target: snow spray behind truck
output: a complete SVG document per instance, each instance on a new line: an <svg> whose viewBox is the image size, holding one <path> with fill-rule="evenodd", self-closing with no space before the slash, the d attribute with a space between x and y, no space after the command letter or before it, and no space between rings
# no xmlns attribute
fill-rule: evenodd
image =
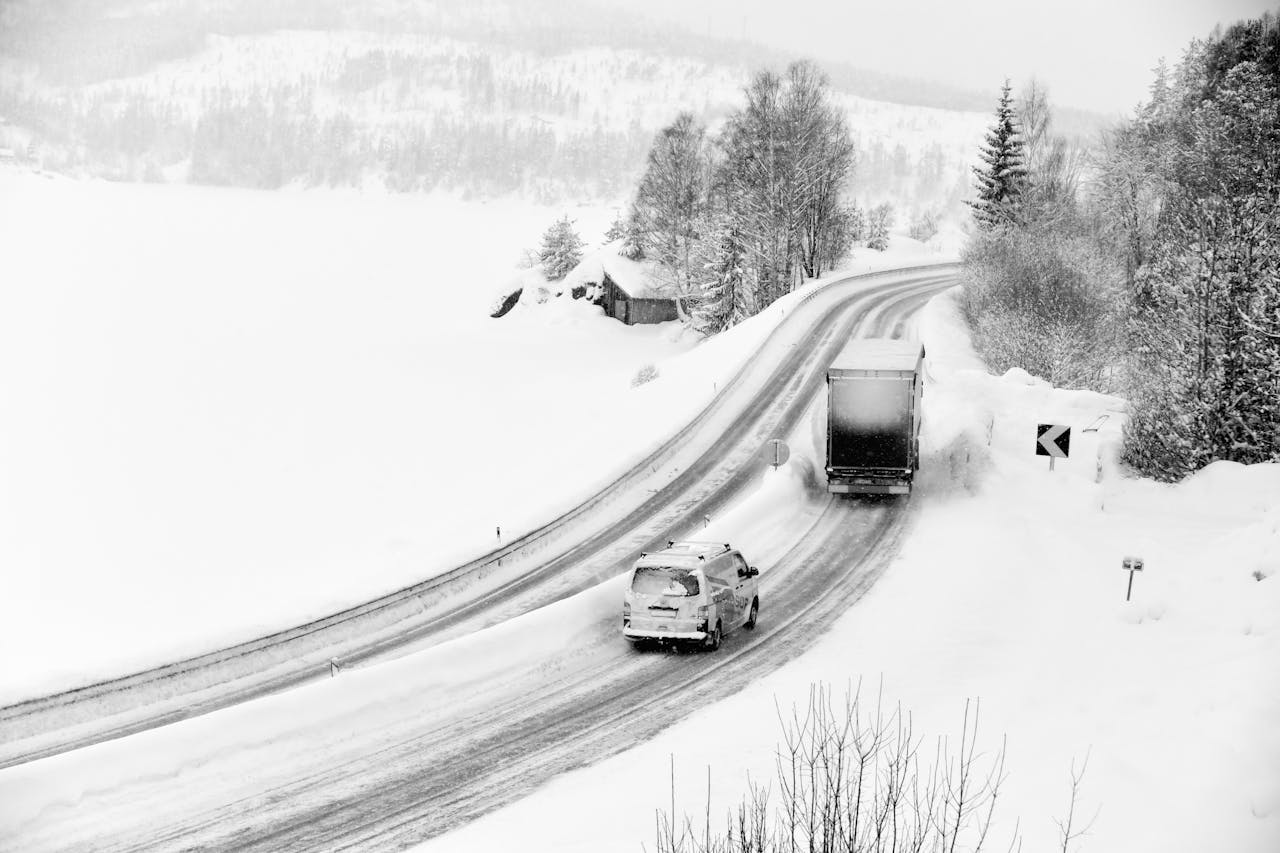
<svg viewBox="0 0 1280 853"><path fill-rule="evenodd" d="M857 339L849 342L828 368L827 464L828 490L833 493L879 494L909 494L914 473L918 468L924 349L920 342L884 339Z"/></svg>

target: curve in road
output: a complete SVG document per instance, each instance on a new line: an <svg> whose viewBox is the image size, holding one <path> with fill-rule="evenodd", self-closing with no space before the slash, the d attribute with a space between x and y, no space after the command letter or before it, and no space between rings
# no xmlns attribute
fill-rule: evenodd
<svg viewBox="0 0 1280 853"><path fill-rule="evenodd" d="M787 430L801 414L797 399L811 392L831 358L859 322L871 322L903 301L934 292L949 283L950 264L842 279L808 295L772 333L761 350L692 423L601 492L544 527L484 557L422 583L312 623L195 658L72 691L0 708L0 769L195 716L327 675L329 660L337 656L346 665L416 650L496 623L563 598L621 570L645 547L689 533L691 524L733 500L759 469L755 454L762 442Z"/></svg>
<svg viewBox="0 0 1280 853"><path fill-rule="evenodd" d="M367 730L368 715L326 723L319 748L313 732L254 743L251 773L227 771L231 756L207 755L168 774L147 773L104 788L83 792L74 803L52 803L34 822L10 828L24 849L248 849L252 850L399 849L445 831L516 798L563 770L589 763L639 743L680 718L795 658L869 588L891 557L905 528L907 504L899 500L860 502L821 494L819 519L762 575L762 600L767 602L759 629L730 636L718 654L638 654L619 639L616 612L601 613L576 646L561 648L515 678L508 673L417 700L422 704L396 709ZM940 285L933 282L884 301L879 312L862 311L863 331L889 332ZM798 384L791 424L799 423L818 393L811 376Z"/></svg>

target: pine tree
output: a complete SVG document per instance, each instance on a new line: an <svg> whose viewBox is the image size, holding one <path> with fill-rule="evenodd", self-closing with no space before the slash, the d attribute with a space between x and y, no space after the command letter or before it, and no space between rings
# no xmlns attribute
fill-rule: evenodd
<svg viewBox="0 0 1280 853"><path fill-rule="evenodd" d="M622 256L634 260L643 260L646 255L644 230L636 213L633 209L623 225L622 232L622 243L619 252Z"/></svg>
<svg viewBox="0 0 1280 853"><path fill-rule="evenodd" d="M709 335L723 331L742 319L735 310L741 305L740 295L745 283L745 263L741 242L741 236L736 227L730 224L725 224L717 229L714 253L705 266L706 278L700 303L693 314L694 325L699 331Z"/></svg>
<svg viewBox="0 0 1280 853"><path fill-rule="evenodd" d="M548 280L558 280L563 278L581 261L583 242L573 227L573 223L566 214L550 226L544 234L538 257L543 272Z"/></svg>
<svg viewBox="0 0 1280 853"><path fill-rule="evenodd" d="M884 203L870 210L868 217L868 230L867 247L877 251L884 251L888 248L889 232L893 225L894 217L892 206L888 203Z"/></svg>
<svg viewBox="0 0 1280 853"><path fill-rule="evenodd" d="M607 244L623 238L627 235L627 222L620 213L617 213L609 228L604 235L604 242Z"/></svg>
<svg viewBox="0 0 1280 853"><path fill-rule="evenodd" d="M985 230L1016 221L1020 198L1026 174L1023 144L1013 105L1010 82L1006 79L996 113L996 121L986 135L985 144L979 155L985 167L972 167L977 180L977 201L966 202L973 210L975 219L980 227Z"/></svg>
<svg viewBox="0 0 1280 853"><path fill-rule="evenodd" d="M1140 270L1134 294L1129 336L1133 355L1131 396L1132 416L1126 431L1125 460L1145 474L1175 481L1217 459L1250 463L1280 460L1280 99L1264 73L1254 62L1242 62L1226 73L1214 96L1180 119L1165 165L1169 183L1149 263Z"/></svg>

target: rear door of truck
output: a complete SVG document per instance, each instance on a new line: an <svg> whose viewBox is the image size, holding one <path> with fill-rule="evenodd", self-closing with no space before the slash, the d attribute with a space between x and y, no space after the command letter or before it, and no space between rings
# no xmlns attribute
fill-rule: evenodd
<svg viewBox="0 0 1280 853"><path fill-rule="evenodd" d="M880 376L852 375L833 377L829 387L831 417L829 458L832 469L911 468L913 382L907 377L881 372Z"/></svg>

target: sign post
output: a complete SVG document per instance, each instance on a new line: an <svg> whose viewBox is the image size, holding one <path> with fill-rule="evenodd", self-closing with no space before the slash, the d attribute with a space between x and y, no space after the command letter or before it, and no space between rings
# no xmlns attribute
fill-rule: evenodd
<svg viewBox="0 0 1280 853"><path fill-rule="evenodd" d="M1128 587L1126 595L1126 602L1130 601L1134 574L1135 571L1142 571L1144 564L1142 558L1138 557L1125 557L1123 561L1123 568L1129 572L1129 576Z"/></svg>
<svg viewBox="0 0 1280 853"><path fill-rule="evenodd" d="M1047 424L1039 424L1037 430L1036 455L1050 456L1050 471L1054 470L1054 464L1057 458L1065 458L1069 457L1070 437L1070 426Z"/></svg>
<svg viewBox="0 0 1280 853"><path fill-rule="evenodd" d="M772 465L775 470L783 464L787 462L790 453L788 445L783 441L779 439L774 439L766 442L763 448L763 451L767 464Z"/></svg>

